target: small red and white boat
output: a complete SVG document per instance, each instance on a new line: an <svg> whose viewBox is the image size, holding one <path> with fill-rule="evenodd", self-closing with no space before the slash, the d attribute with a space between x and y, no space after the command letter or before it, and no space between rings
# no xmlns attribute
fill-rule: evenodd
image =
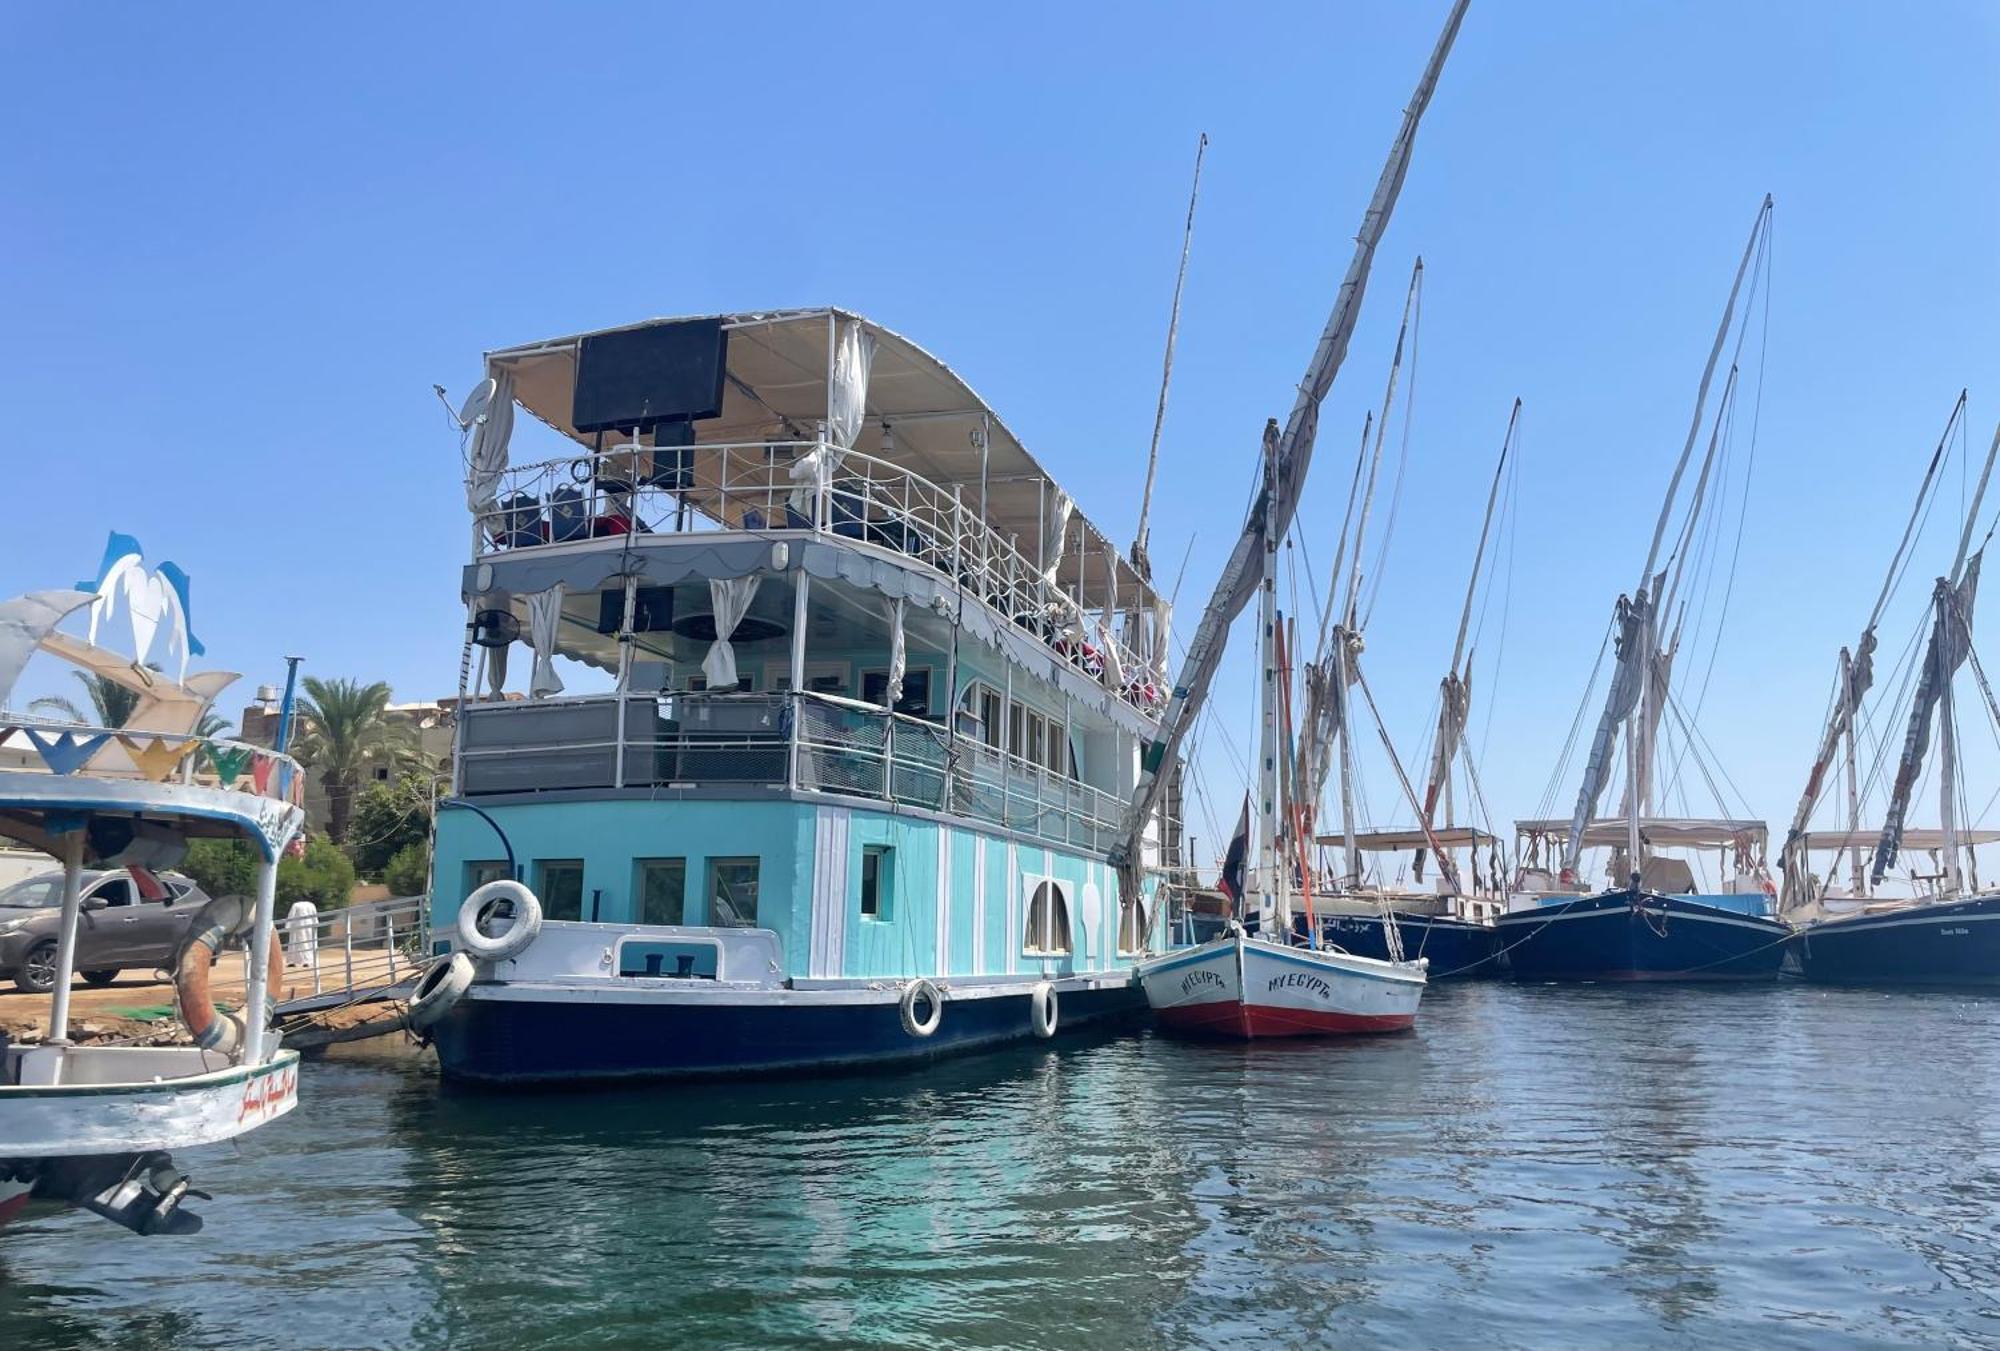
<svg viewBox="0 0 2000 1351"><path fill-rule="evenodd" d="M1186 1035L1249 1039L1275 1037L1378 1033L1411 1029L1426 982L1425 961L1390 962L1329 949L1309 950L1235 931L1193 948L1170 953L1140 966L1137 975L1158 1023L1163 1029Z"/></svg>

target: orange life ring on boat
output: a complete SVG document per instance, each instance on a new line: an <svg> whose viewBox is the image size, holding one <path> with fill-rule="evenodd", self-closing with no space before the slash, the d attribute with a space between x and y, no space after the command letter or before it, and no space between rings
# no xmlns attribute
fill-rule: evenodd
<svg viewBox="0 0 2000 1351"><path fill-rule="evenodd" d="M210 970L227 936L243 927L246 919L241 901L228 897L213 899L201 909L174 958L173 971L177 1010L198 1048L232 1054L245 1043L250 1010L224 1015L215 1007L210 992ZM267 1002L282 989L285 968L282 940L273 926L268 956Z"/></svg>

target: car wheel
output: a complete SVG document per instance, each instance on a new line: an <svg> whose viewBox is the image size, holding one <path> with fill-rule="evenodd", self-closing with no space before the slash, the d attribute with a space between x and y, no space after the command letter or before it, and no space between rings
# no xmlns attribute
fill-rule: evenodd
<svg viewBox="0 0 2000 1351"><path fill-rule="evenodd" d="M21 967L15 978L15 983L20 989L33 993L48 993L54 989L57 966L57 940L49 937L31 947L24 956Z"/></svg>
<svg viewBox="0 0 2000 1351"><path fill-rule="evenodd" d="M113 968L86 971L82 973L84 979L90 986L107 986L113 983L120 973L121 969Z"/></svg>

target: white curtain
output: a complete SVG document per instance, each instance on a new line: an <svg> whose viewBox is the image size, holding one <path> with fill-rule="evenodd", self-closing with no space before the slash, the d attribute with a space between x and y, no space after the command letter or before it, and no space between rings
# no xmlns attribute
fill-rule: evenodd
<svg viewBox="0 0 2000 1351"><path fill-rule="evenodd" d="M760 583L760 575L753 574L733 579L711 579L709 583L716 637L703 661L703 670L711 690L734 689L738 679L735 655L730 639L748 610Z"/></svg>
<svg viewBox="0 0 2000 1351"><path fill-rule="evenodd" d="M529 595L530 629L534 658L529 690L530 698L544 698L562 691L565 686L553 666L565 589L563 584L559 583L546 590Z"/></svg>
<svg viewBox="0 0 2000 1351"><path fill-rule="evenodd" d="M906 668L905 599L884 597L883 602L890 626L890 657L884 696L884 707L893 710L902 697Z"/></svg>
<svg viewBox="0 0 2000 1351"><path fill-rule="evenodd" d="M1044 523L1044 554L1043 565L1045 580L1053 587L1065 549L1067 527L1074 509L1073 498L1052 483L1047 485L1046 516Z"/></svg>
<svg viewBox="0 0 2000 1351"><path fill-rule="evenodd" d="M841 322L836 336L828 395L828 416L824 443L793 463L788 474L795 484L789 499L792 509L802 515L811 515L812 507L835 476L846 453L854 447L865 418L865 409L876 339L855 319Z"/></svg>
<svg viewBox="0 0 2000 1351"><path fill-rule="evenodd" d="M508 465L508 451L514 420L514 379L512 371L506 368L491 368L488 373L495 382L495 389L483 419L473 425L468 449L467 498L469 508L476 517L489 512L496 501L502 477Z"/></svg>

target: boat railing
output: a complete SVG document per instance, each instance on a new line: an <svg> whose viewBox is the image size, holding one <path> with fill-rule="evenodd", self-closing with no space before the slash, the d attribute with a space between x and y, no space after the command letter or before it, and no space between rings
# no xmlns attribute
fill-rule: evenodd
<svg viewBox="0 0 2000 1351"><path fill-rule="evenodd" d="M809 454L828 450L822 441L707 444L677 449L623 445L510 468L503 474L493 506L477 517L481 553L568 545L636 533L713 530L829 535L898 552L955 581L1008 622L1036 636L1061 659L1149 713L1164 707L1167 681L1153 661L1134 650L1102 614L1089 611L1078 592L1064 590L1023 554L1018 541L993 529L961 487L945 488L900 465L857 451L846 452L827 476L812 472Z"/></svg>
<svg viewBox="0 0 2000 1351"><path fill-rule="evenodd" d="M387 899L280 919L278 926L285 956L287 988L295 988L309 978L313 995L334 991L358 993L390 988L417 972L428 961L431 946L428 896L412 896Z"/></svg>
<svg viewBox="0 0 2000 1351"><path fill-rule="evenodd" d="M298 762L284 753L223 737L99 725L0 710L0 746L32 755L45 771L56 775L223 788L301 805L305 779Z"/></svg>
<svg viewBox="0 0 2000 1351"><path fill-rule="evenodd" d="M1123 804L1116 796L967 736L952 737L941 723L827 695L785 692L764 694L702 692L467 704L459 714L461 792L467 797L580 789L785 789L881 801L964 817L1093 853L1105 852L1114 840Z"/></svg>

